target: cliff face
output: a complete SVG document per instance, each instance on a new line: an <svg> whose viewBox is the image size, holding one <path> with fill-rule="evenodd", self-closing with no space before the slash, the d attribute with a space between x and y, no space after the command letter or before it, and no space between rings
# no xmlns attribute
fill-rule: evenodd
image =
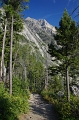
<svg viewBox="0 0 79 120"><path fill-rule="evenodd" d="M47 61L51 61L49 60L51 59L49 54L47 53L48 49L48 44L50 44L51 40L54 45L55 43L55 39L54 41L53 35L56 34L56 30L55 27L54 27L47 22L47 21L43 19L37 20L29 17L27 18L26 18L23 24L24 24L24 28L21 34L28 40L30 45L33 49L34 53L35 51L37 55L37 52L35 48L37 48L39 52L39 53L42 57L47 59ZM23 44L22 42L21 44Z"/></svg>
<svg viewBox="0 0 79 120"><path fill-rule="evenodd" d="M25 22L31 31L38 35L42 40L43 42L47 43L47 44L51 42L52 39L53 41L53 34L57 33L56 32L55 27L54 27L51 25L45 20L43 19L37 20L27 17L29 18L26 18Z"/></svg>

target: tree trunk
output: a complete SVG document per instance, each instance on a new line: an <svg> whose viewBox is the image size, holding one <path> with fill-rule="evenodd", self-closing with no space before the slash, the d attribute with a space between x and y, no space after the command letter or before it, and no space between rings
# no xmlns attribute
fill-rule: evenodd
<svg viewBox="0 0 79 120"><path fill-rule="evenodd" d="M70 94L69 81L69 76L68 67L66 67L66 79L67 91L67 100L69 103L70 99Z"/></svg>
<svg viewBox="0 0 79 120"><path fill-rule="evenodd" d="M45 89L49 88L48 87L48 71L46 67L45 72Z"/></svg>
<svg viewBox="0 0 79 120"><path fill-rule="evenodd" d="M48 87L48 53L46 53L46 66L45 75L45 89L49 88ZM48 51L48 47L47 50L46 52Z"/></svg>
<svg viewBox="0 0 79 120"><path fill-rule="evenodd" d="M26 66L24 66L24 75L25 83L27 79L27 75Z"/></svg>
<svg viewBox="0 0 79 120"><path fill-rule="evenodd" d="M11 19L12 20L11 23L11 32L10 45L10 65L9 78L9 91L11 96L12 94L12 50L13 38L13 15Z"/></svg>
<svg viewBox="0 0 79 120"><path fill-rule="evenodd" d="M3 39L2 50L2 54L1 67L1 75L2 81L5 81L5 73L6 75L5 71L4 67L5 69L4 62L4 57L5 45L6 33L7 25L7 21L5 19L5 23L4 34Z"/></svg>

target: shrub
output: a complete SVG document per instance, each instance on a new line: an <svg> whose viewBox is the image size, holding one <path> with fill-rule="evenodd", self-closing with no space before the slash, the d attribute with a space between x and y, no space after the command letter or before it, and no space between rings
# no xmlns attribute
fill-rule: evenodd
<svg viewBox="0 0 79 120"><path fill-rule="evenodd" d="M8 93L4 93L3 95L0 95L0 120L17 120L16 114L12 111L13 107L12 109L12 105L10 97Z"/></svg>
<svg viewBox="0 0 79 120"><path fill-rule="evenodd" d="M27 96L28 99L29 97L29 93L27 89L27 87L28 83L23 80L19 79L15 77L14 79L13 77L13 94L14 96L18 96L22 97L23 96Z"/></svg>
<svg viewBox="0 0 79 120"><path fill-rule="evenodd" d="M18 117L17 116L22 113L27 113L29 109L29 107L27 94L26 92L26 96L22 95L22 92L20 96L18 95L20 94L14 94L14 96L12 95L13 96L9 95L10 94L6 91L5 91L4 87L4 83L0 83L0 120L18 120ZM20 90L19 87L18 90Z"/></svg>
<svg viewBox="0 0 79 120"><path fill-rule="evenodd" d="M59 102L55 104L56 108L56 110L57 110L60 117L60 120L79 120L79 105L78 101L74 102L76 101L69 101L71 102L63 101L61 102Z"/></svg>
<svg viewBox="0 0 79 120"><path fill-rule="evenodd" d="M77 97L72 97L70 102L67 102L65 98L63 98L60 100L56 99L56 97L54 97L53 92L50 90L43 90L41 94L42 94L43 98L47 100L54 105L57 112L59 116L59 119L62 120L79 120L79 98Z"/></svg>

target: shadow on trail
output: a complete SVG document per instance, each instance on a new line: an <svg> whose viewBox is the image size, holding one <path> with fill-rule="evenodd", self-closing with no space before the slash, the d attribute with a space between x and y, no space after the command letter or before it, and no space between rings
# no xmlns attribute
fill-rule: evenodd
<svg viewBox="0 0 79 120"><path fill-rule="evenodd" d="M50 104L49 104L45 101L43 99L40 95L36 94L33 94L33 98L34 96L33 101L29 102L31 103L31 108L33 113L44 117L45 118L41 120L58 120L57 117L56 112L55 114L54 107Z"/></svg>

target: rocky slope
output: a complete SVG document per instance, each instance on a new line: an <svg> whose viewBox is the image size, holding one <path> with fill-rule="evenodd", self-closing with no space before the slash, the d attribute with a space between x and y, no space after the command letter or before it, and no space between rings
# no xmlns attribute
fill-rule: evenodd
<svg viewBox="0 0 79 120"><path fill-rule="evenodd" d="M23 25L24 23L24 28L21 34L29 41L30 46L32 46L34 53L35 51L37 55L37 51L36 48L37 48L39 53L41 56L41 57L45 58L49 58L47 59L50 64L50 62L51 61L50 58L51 60L50 55L47 53L48 49L48 44L50 44L51 40L53 44L56 44L54 40L53 35L56 34L56 30L55 27L54 27L47 22L47 21L43 19L37 20L29 17L25 19Z"/></svg>
<svg viewBox="0 0 79 120"><path fill-rule="evenodd" d="M29 28L29 30L30 28L32 32L35 33L36 33L36 35L40 36L38 37L42 39L42 41L48 44L52 41L50 40L53 40L53 36L56 32L56 31L55 27L54 27L48 23L45 19L36 20L32 18L29 17L25 19L25 22Z"/></svg>

